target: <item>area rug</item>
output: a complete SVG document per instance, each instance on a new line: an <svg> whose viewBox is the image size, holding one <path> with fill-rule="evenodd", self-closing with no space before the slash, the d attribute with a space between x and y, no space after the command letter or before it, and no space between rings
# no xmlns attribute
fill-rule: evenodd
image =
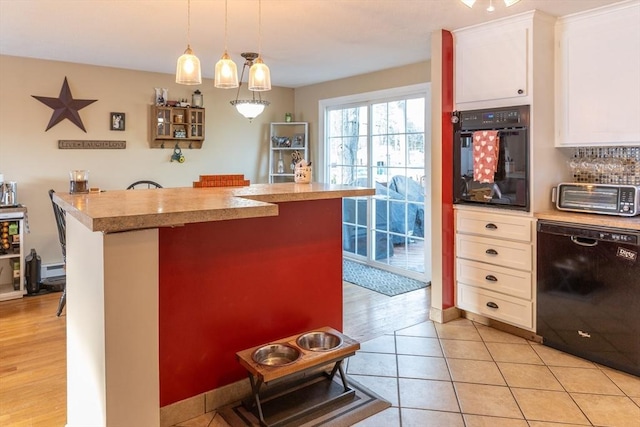
<svg viewBox="0 0 640 427"><path fill-rule="evenodd" d="M295 421L282 425L288 427L348 427L373 415L391 406L390 402L385 400L357 382L347 377L349 387L355 391L355 395L348 400L339 402L328 408L322 409ZM248 411L240 402L221 408L218 412L231 427L260 427L260 422L253 412ZM341 387L335 378L333 382Z"/></svg>
<svg viewBox="0 0 640 427"><path fill-rule="evenodd" d="M424 288L430 284L402 276L379 269L345 259L343 259L343 280L388 296L394 296L419 289Z"/></svg>

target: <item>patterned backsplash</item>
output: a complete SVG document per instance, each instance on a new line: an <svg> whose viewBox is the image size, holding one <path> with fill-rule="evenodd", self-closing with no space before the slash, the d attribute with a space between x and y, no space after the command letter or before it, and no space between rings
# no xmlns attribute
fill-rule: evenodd
<svg viewBox="0 0 640 427"><path fill-rule="evenodd" d="M574 182L578 182L608 184L619 184L640 185L640 147L579 147L574 149L572 156L567 162L568 169Z"/></svg>

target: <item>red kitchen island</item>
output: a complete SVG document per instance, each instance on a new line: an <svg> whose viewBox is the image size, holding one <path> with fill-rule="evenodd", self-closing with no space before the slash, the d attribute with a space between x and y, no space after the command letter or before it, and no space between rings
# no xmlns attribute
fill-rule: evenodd
<svg viewBox="0 0 640 427"><path fill-rule="evenodd" d="M373 189L329 185L285 183L228 188L174 188L113 191L77 195L56 193L53 200L67 212L67 427L136 425L160 426L160 408L247 378L235 355L240 350L305 331L326 326L342 331L342 198L375 194Z"/></svg>

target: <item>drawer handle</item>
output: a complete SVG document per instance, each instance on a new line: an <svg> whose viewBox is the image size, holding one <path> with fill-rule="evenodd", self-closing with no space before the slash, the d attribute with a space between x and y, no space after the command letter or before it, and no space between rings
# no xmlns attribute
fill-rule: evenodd
<svg viewBox="0 0 640 427"><path fill-rule="evenodd" d="M498 309L499 307L496 303L489 301L491 302L487 302L486 305L487 307L495 309Z"/></svg>
<svg viewBox="0 0 640 427"><path fill-rule="evenodd" d="M495 249L491 249L491 248L485 251L486 254L496 256L494 255L498 255L498 253Z"/></svg>
<svg viewBox="0 0 640 427"><path fill-rule="evenodd" d="M493 223L487 223L485 226L486 229L492 230L496 230L499 228Z"/></svg>
<svg viewBox="0 0 640 427"><path fill-rule="evenodd" d="M487 275L485 278L487 281L496 282L499 280L493 275Z"/></svg>

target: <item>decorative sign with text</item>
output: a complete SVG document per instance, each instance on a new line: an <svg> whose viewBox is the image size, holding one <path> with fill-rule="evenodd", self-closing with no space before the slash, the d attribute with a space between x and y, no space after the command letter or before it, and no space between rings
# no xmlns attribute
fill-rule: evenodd
<svg viewBox="0 0 640 427"><path fill-rule="evenodd" d="M58 140L58 148L61 149L126 149L126 141L110 140Z"/></svg>

